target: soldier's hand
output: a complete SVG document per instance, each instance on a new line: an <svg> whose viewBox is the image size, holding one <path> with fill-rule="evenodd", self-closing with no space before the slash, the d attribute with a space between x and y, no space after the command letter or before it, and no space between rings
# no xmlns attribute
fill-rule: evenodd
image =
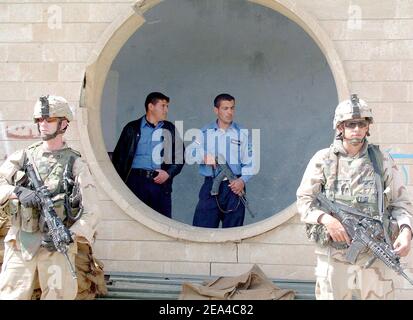
<svg viewBox="0 0 413 320"><path fill-rule="evenodd" d="M41 201L41 200L37 194L36 191L20 186L15 186L17 187L13 190L22 205L26 207L35 208L40 209Z"/></svg>
<svg viewBox="0 0 413 320"><path fill-rule="evenodd" d="M229 186L234 193L240 196L244 193L243 192L245 185L244 181L240 178L237 179L232 181L229 185Z"/></svg>
<svg viewBox="0 0 413 320"><path fill-rule="evenodd" d="M343 226L338 219L335 218L328 214L323 214L319 220L320 223L326 226L327 230L333 241L338 242L345 242L349 245L351 244L351 240Z"/></svg>
<svg viewBox="0 0 413 320"><path fill-rule="evenodd" d="M210 154L208 154L204 156L204 162L206 165L210 165L214 167L215 169L216 167L216 161L214 156Z"/></svg>
<svg viewBox="0 0 413 320"><path fill-rule="evenodd" d="M166 171L159 169L155 171L159 172L158 173L158 175L154 178L154 182L158 184L162 184L169 178L169 174Z"/></svg>
<svg viewBox="0 0 413 320"><path fill-rule="evenodd" d="M402 232L399 235L395 241L393 245L395 253L402 257L407 256L410 250L411 244L412 233L410 228L403 228Z"/></svg>

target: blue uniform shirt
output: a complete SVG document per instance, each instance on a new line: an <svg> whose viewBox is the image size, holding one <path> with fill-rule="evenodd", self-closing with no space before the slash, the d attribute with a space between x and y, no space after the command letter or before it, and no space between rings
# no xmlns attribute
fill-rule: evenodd
<svg viewBox="0 0 413 320"><path fill-rule="evenodd" d="M141 122L141 133L140 137L133 161L132 168L138 168L142 169L151 170L160 169L161 160L159 152L153 153L154 148L160 143L159 139L153 139L154 132L156 136L156 130L162 130L163 123L161 120L155 127L148 123L145 115Z"/></svg>
<svg viewBox="0 0 413 320"><path fill-rule="evenodd" d="M196 163L200 164L199 172L202 176L213 177L220 173L215 170L215 175L211 165L204 165L204 157L207 153L216 156L220 155L224 156L232 171L236 175L240 175L242 179L246 182L251 178L252 166L252 145L248 135L248 130L242 128L233 121L228 130L220 129L216 121L209 124L201 129L202 136L196 137L194 141L190 144L186 150L186 160L187 164Z"/></svg>

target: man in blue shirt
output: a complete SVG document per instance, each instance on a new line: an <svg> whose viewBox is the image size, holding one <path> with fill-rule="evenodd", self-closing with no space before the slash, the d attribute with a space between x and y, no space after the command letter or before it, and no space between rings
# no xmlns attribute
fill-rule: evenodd
<svg viewBox="0 0 413 320"><path fill-rule="evenodd" d="M122 179L136 196L151 208L171 219L171 196L173 179L182 169L184 163L183 158L184 146L172 123L166 120L168 112L169 98L160 92L152 92L146 97L145 106L146 114L137 120L129 122L123 129L120 137L112 155L112 163Z"/></svg>
<svg viewBox="0 0 413 320"><path fill-rule="evenodd" d="M217 96L214 100L214 112L218 119L201 129L202 133L201 136L196 138L186 151L186 158L187 162L196 163L200 164L199 172L205 179L199 194L199 200L195 212L192 225L201 227L218 228L221 221L223 228L242 226L244 221L245 212L245 208L239 196L244 192L246 182L249 180L252 174L251 145L247 130L240 127L237 123L233 122L235 110L235 97L225 93ZM225 159L237 179L230 183L227 179L221 183L218 196L214 196L210 194L214 176L219 174L216 164L216 158Z"/></svg>

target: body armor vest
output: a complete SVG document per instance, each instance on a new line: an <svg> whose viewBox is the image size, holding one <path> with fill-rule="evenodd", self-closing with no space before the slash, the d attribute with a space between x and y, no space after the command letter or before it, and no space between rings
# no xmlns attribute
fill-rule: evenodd
<svg viewBox="0 0 413 320"><path fill-rule="evenodd" d="M355 208L370 216L379 217L378 202L378 191L374 176L375 174L374 167L367 151L360 157L356 158L341 156L333 144L330 148L328 158L324 160L322 168L326 183L322 187L322 191L329 200L338 202ZM325 226L320 224L306 224L306 230L308 238L323 246L330 245L337 249L344 249L348 247L346 243L338 242L332 242ZM376 152L380 152L377 146L369 144L369 148L377 148ZM382 162L379 166L382 168Z"/></svg>
<svg viewBox="0 0 413 320"><path fill-rule="evenodd" d="M67 167L70 162L72 164L81 155L69 147L54 151L44 151L41 147L42 142L30 146L26 149L26 153L31 155L41 179L47 187L50 193L57 214L66 226L70 227L73 222L68 219L67 208L65 208L65 202L71 195L73 185L68 188L70 184L64 183L65 178L63 173L73 170ZM40 211L34 208L25 208L17 199L10 201L9 205L11 214L18 218L21 230L26 232L33 233L42 229L39 225ZM16 179L17 182L26 187L33 189L29 182L24 175L21 179ZM71 214L76 215L80 208L78 207L71 207ZM25 160L28 161L27 155Z"/></svg>

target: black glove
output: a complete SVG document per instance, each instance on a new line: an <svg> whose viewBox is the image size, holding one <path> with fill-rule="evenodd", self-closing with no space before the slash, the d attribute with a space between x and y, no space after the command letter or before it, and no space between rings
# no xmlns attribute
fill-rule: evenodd
<svg viewBox="0 0 413 320"><path fill-rule="evenodd" d="M40 209L41 204L41 200L37 194L36 191L20 186L16 186L14 190L14 192L17 196L21 204L27 207L35 208Z"/></svg>
<svg viewBox="0 0 413 320"><path fill-rule="evenodd" d="M58 250L56 248L51 237L47 233L43 233L42 236L41 246L45 248L50 252L54 252Z"/></svg>

